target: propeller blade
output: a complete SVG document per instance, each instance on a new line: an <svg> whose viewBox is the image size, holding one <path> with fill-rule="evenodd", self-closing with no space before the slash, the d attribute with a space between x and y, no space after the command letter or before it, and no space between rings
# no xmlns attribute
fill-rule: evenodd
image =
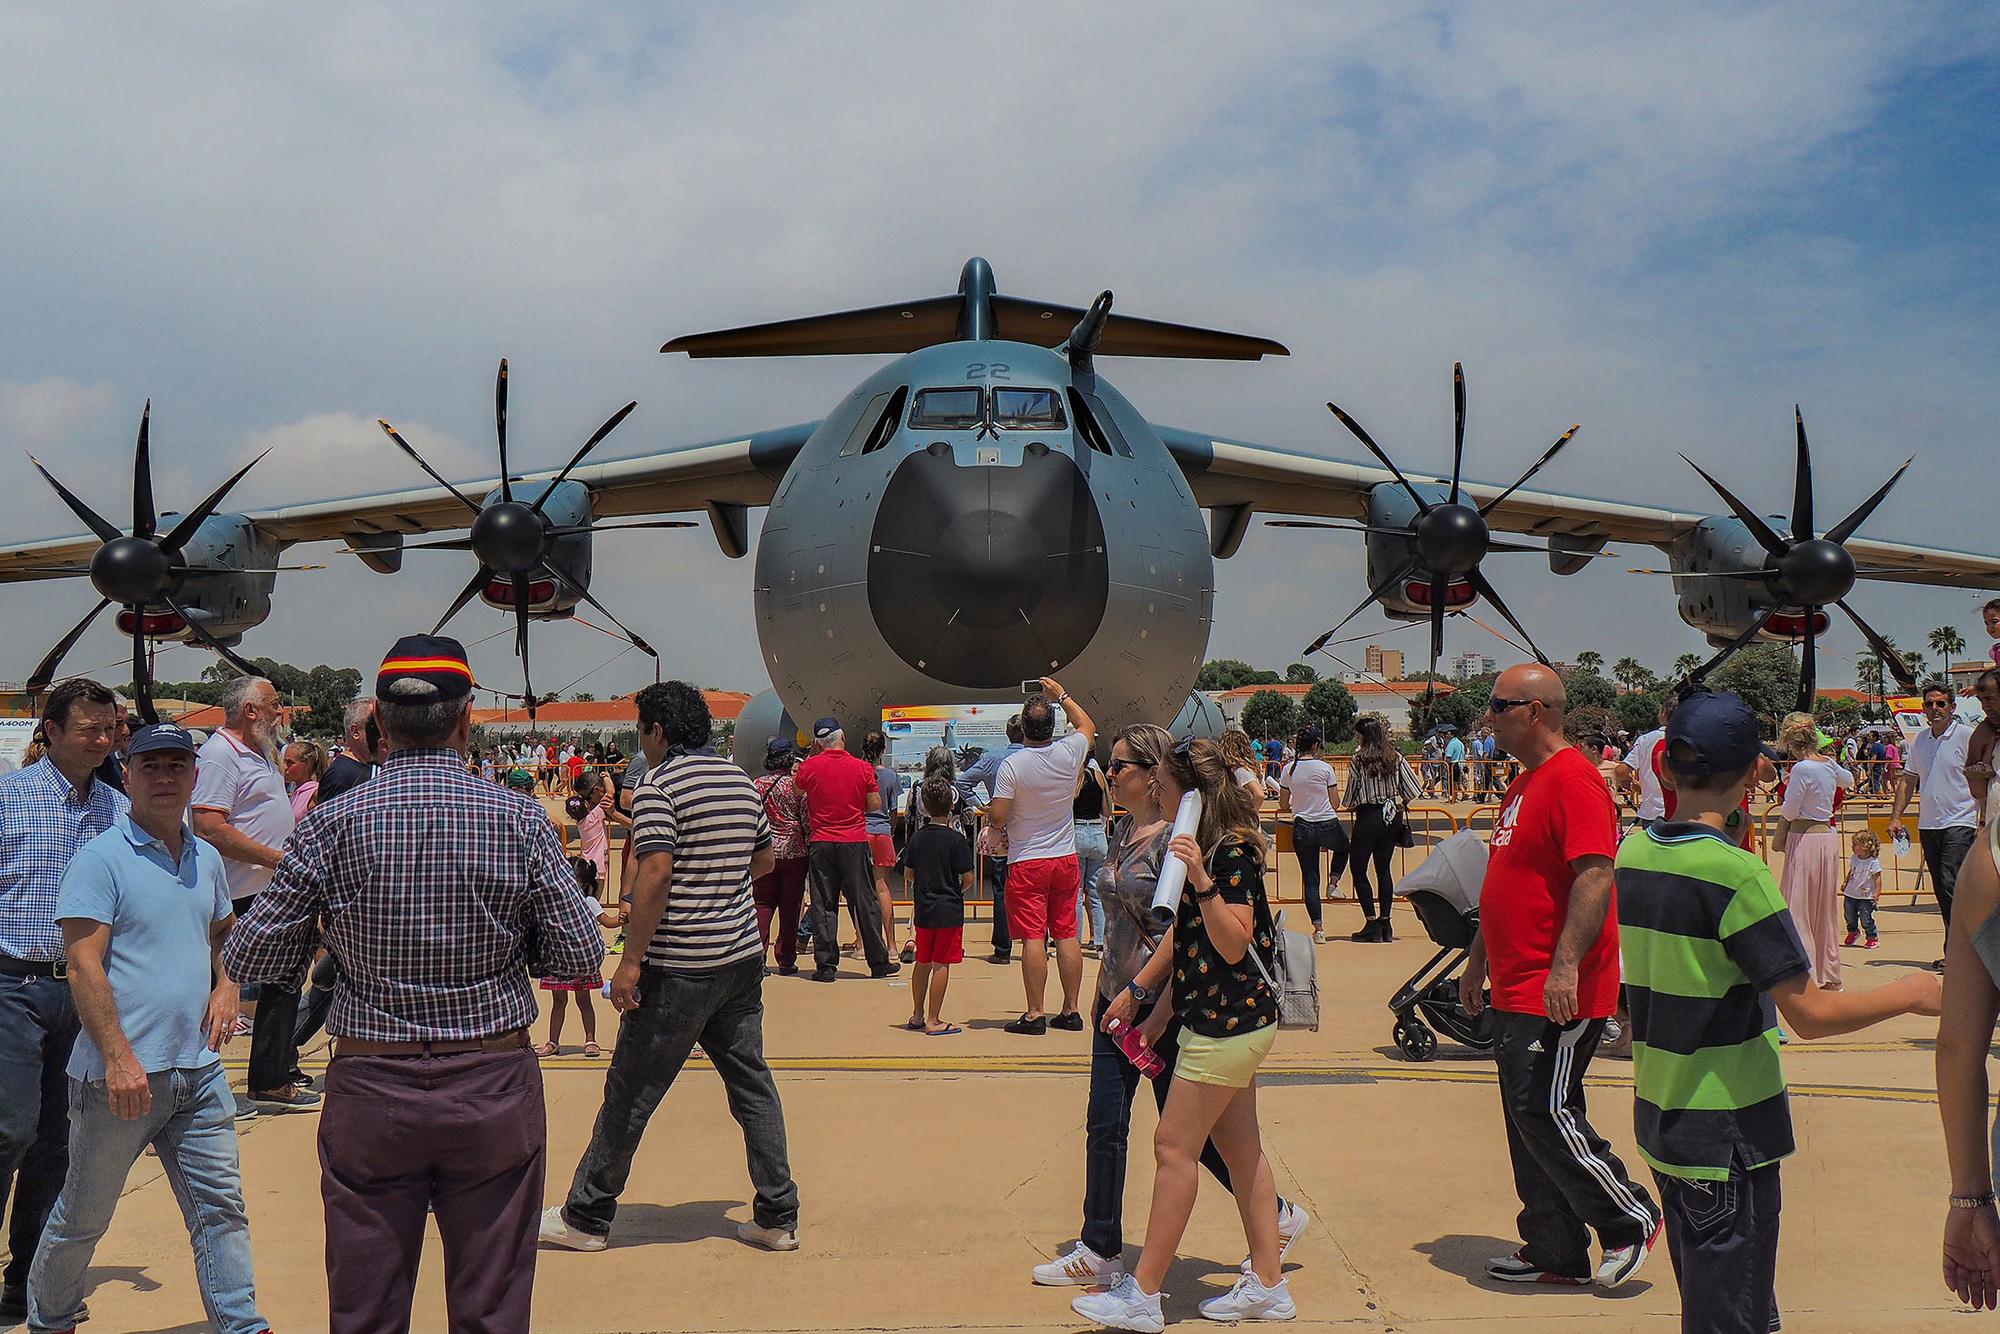
<svg viewBox="0 0 2000 1334"><path fill-rule="evenodd" d="M1816 638L1811 632L1811 627L1821 608L1815 604L1804 607L1807 630L1802 642L1800 672L1800 684L1797 708L1798 712L1813 713L1816 700Z"/></svg>
<svg viewBox="0 0 2000 1334"><path fill-rule="evenodd" d="M1788 544L1771 529L1768 523L1728 490L1720 482L1683 454L1683 458L1718 494L1745 525L1768 554L1775 558L1783 556L1788 550Z"/></svg>
<svg viewBox="0 0 2000 1334"><path fill-rule="evenodd" d="M1907 692L1916 690L1918 683L1915 676L1899 653L1852 608L1843 600L1835 604L1855 625L1861 632L1873 651L1885 661L1900 688Z"/></svg>
<svg viewBox="0 0 2000 1334"><path fill-rule="evenodd" d="M1420 514L1428 514L1431 508L1393 461L1354 419L1335 404L1328 402L1327 407L1385 467L1389 469L1417 506Z"/></svg>
<svg viewBox="0 0 2000 1334"><path fill-rule="evenodd" d="M1377 601L1384 592L1407 576L1418 564L1417 558L1412 557L1401 565L1390 575L1371 587L1363 601L1304 650L1302 656L1321 650L1345 624Z"/></svg>
<svg viewBox="0 0 2000 1334"><path fill-rule="evenodd" d="M441 632L444 626L465 606L475 597L492 577L493 573L489 568L482 564L473 578L461 591L447 611L439 620L431 633L435 635Z"/></svg>
<svg viewBox="0 0 2000 1334"><path fill-rule="evenodd" d="M1877 491L1825 535L1828 541L1844 544L1860 526L1873 512L1914 462L1914 457L1904 461Z"/></svg>
<svg viewBox="0 0 2000 1334"><path fill-rule="evenodd" d="M1444 625L1447 611L1443 597L1445 581L1440 581L1434 576L1431 583L1430 626L1430 654L1424 701L1423 731L1427 734L1433 721L1436 692L1437 666L1442 653Z"/></svg>
<svg viewBox="0 0 2000 1334"><path fill-rule="evenodd" d="M516 619L517 654L522 658L525 699L524 703L533 722L538 701L532 686L529 653L529 602L530 583L524 574L514 574L512 578Z"/></svg>
<svg viewBox="0 0 2000 1334"><path fill-rule="evenodd" d="M1548 665L1548 659L1478 567L1468 572L1467 578L1477 592L1489 602L1521 637L1539 662Z"/></svg>
<svg viewBox="0 0 2000 1334"><path fill-rule="evenodd" d="M1795 541L1809 541L1814 538L1813 481L1809 449L1800 409L1795 403L1795 413L1797 458L1795 476L1795 491L1792 515L1792 536Z"/></svg>
<svg viewBox="0 0 2000 1334"><path fill-rule="evenodd" d="M655 529L684 529L699 526L692 521L678 520L662 520L628 523L598 523L551 527L547 534L553 538L610 530Z"/></svg>
<svg viewBox="0 0 2000 1334"><path fill-rule="evenodd" d="M620 630L634 646L657 659L658 653L646 641L628 628L585 588L571 579L553 564L545 562L540 571L546 573L580 599L596 610Z"/></svg>
<svg viewBox="0 0 2000 1334"><path fill-rule="evenodd" d="M476 515L481 513L481 507L455 488L430 466L386 420L378 419L378 425L396 445L440 485ZM503 492L506 485L503 467Z"/></svg>
<svg viewBox="0 0 2000 1334"><path fill-rule="evenodd" d="M1627 573L1641 575L1668 576L1687 578L1738 579L1764 580L1771 577L1773 572L1767 569L1735 571L1678 571L1670 569L1642 568L1628 568Z"/></svg>
<svg viewBox="0 0 2000 1334"><path fill-rule="evenodd" d="M222 577L239 574L270 574L321 570L329 568L322 564L308 564L296 566L281 566L257 568L211 567L207 566L183 568L180 572L181 578Z"/></svg>
<svg viewBox="0 0 2000 1334"><path fill-rule="evenodd" d="M149 438L150 398L145 403L138 431L134 464L134 535L149 538L156 535L158 519L155 505L151 472Z"/></svg>
<svg viewBox="0 0 2000 1334"><path fill-rule="evenodd" d="M266 673L225 646L217 639L195 618L170 595L162 595L166 605L183 619L192 635L238 671L248 676L264 678Z"/></svg>
<svg viewBox="0 0 2000 1334"><path fill-rule="evenodd" d="M1460 497L1460 485L1465 423L1466 391L1462 363L1454 362L1453 381L1455 424L1452 479L1450 497L1451 503L1458 504Z"/></svg>
<svg viewBox="0 0 2000 1334"><path fill-rule="evenodd" d="M583 445L549 484L532 508L536 514L542 513L542 507L555 489L590 452L636 408L636 401L628 403L612 415Z"/></svg>
<svg viewBox="0 0 2000 1334"><path fill-rule="evenodd" d="M1511 485L1479 509L1479 513L1484 517L1496 508L1544 467L1572 440L1580 429L1580 424L1574 424L1562 435Z"/></svg>
<svg viewBox="0 0 2000 1334"><path fill-rule="evenodd" d="M134 621L131 636L134 704L142 721L149 724L159 722L159 717L152 697L149 665L147 659L147 644L143 629L144 608L140 606L129 606Z"/></svg>
<svg viewBox="0 0 2000 1334"><path fill-rule="evenodd" d="M57 480L34 456L29 455L31 462L76 516L102 541L110 542L124 535L84 503Z"/></svg>
<svg viewBox="0 0 2000 1334"><path fill-rule="evenodd" d="M503 500L512 502L513 498L509 476L507 436L508 360L503 357L500 362L496 379L495 400L496 425Z"/></svg>
<svg viewBox="0 0 2000 1334"><path fill-rule="evenodd" d="M199 528L213 513L227 494L269 451L267 450L253 458L208 495L196 508L180 518L173 529L158 542L161 548L171 554L178 554Z"/></svg>
<svg viewBox="0 0 2000 1334"><path fill-rule="evenodd" d="M93 621L110 603L110 599L100 599L94 607L65 635L37 666L25 684L25 693L32 695L46 689L53 680L60 663Z"/></svg>
<svg viewBox="0 0 2000 1334"><path fill-rule="evenodd" d="M88 574L90 567L86 565L72 565L11 566L6 568L8 573L37 574L54 577L74 577Z"/></svg>
<svg viewBox="0 0 2000 1334"><path fill-rule="evenodd" d="M1767 608L1756 616L1748 627L1707 661L1690 673L1686 679L1686 684L1692 687L1700 687L1707 677L1737 651L1754 639L1775 613L1776 608Z"/></svg>

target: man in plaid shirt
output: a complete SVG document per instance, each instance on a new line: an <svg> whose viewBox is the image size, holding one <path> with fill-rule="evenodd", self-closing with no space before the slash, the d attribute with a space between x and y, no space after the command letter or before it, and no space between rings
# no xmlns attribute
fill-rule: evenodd
<svg viewBox="0 0 2000 1334"><path fill-rule="evenodd" d="M534 800L481 781L466 770L472 679L461 645L446 637L410 636L399 640L377 674L375 713L388 753L371 782L307 814L268 887L224 944L230 975L245 981L294 979L322 937L342 979L326 1024L335 1041L319 1135L326 1223L331 1330L336 1334L407 1328L426 1212L436 1214L446 1256L445 1284L452 1325L504 1334L528 1334L545 1153L542 1077L526 1035L537 1009L529 978L597 973L605 950L594 918L545 811Z"/></svg>
<svg viewBox="0 0 2000 1334"><path fill-rule="evenodd" d="M129 809L125 796L92 775L111 753L121 711L111 690L94 681L78 678L58 684L45 702L41 730L49 751L42 760L0 778L0 1215L13 1194L8 1261L0 1288L0 1328L26 1321L28 1269L66 1174L69 1143L67 1066L79 1026L65 971L63 937L54 920L61 878L75 852Z"/></svg>

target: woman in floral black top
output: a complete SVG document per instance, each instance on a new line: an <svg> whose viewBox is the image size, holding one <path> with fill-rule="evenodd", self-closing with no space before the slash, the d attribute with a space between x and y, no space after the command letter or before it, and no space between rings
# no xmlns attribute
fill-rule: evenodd
<svg viewBox="0 0 2000 1334"><path fill-rule="evenodd" d="M1198 1157L1210 1139L1229 1168L1250 1249L1248 1268L1229 1293L1202 1303L1202 1314L1217 1320L1290 1319L1297 1313L1281 1271L1277 1200L1272 1169L1262 1149L1257 1119L1255 1076L1277 1033L1277 998L1249 954L1254 948L1268 971L1273 965L1275 929L1263 884L1266 847L1252 796L1231 775L1229 762L1213 742L1196 740L1178 744L1154 774L1162 811L1176 810L1184 790L1199 790L1204 805L1198 834L1172 839L1168 852L1187 866L1187 881L1173 929L1136 981L1151 991L1171 983L1171 1006L1158 1006L1141 1027L1151 1040L1174 1018L1184 1026L1170 1090L1156 1132L1155 1188L1143 1254L1134 1270L1107 1291L1077 1298L1072 1305L1079 1314L1114 1328L1161 1331L1160 1290L1191 1214L1198 1187Z"/></svg>

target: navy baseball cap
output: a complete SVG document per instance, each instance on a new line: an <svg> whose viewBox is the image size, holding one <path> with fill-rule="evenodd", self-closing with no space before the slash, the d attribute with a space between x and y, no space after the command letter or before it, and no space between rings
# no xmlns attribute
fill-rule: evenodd
<svg viewBox="0 0 2000 1334"><path fill-rule="evenodd" d="M790 738L780 736L768 738L766 760L774 760L791 755L796 748Z"/></svg>
<svg viewBox="0 0 2000 1334"><path fill-rule="evenodd" d="M1693 693L1677 707L1667 722L1665 735L1666 765L1677 774L1698 778L1737 774L1748 770L1759 756L1773 757L1762 741L1758 717L1746 702L1732 691Z"/></svg>
<svg viewBox="0 0 2000 1334"><path fill-rule="evenodd" d="M192 736L187 729L175 723L164 722L141 727L133 733L127 748L128 757L155 751L176 750L192 755L196 753L197 747Z"/></svg>
<svg viewBox="0 0 2000 1334"><path fill-rule="evenodd" d="M814 725L813 735L816 740L824 741L843 730L841 723L837 718L831 715L819 717Z"/></svg>

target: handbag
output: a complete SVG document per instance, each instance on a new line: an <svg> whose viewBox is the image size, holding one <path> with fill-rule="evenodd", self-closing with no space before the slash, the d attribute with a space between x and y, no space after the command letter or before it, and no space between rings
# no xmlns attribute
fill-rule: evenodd
<svg viewBox="0 0 2000 1334"><path fill-rule="evenodd" d="M1247 953L1261 976L1277 999L1280 1029L1303 1029L1317 1032L1320 1022L1320 1003L1316 975L1316 956L1311 937L1306 934L1284 930L1284 915L1281 911L1273 922L1273 968L1267 969L1255 947L1254 936Z"/></svg>

